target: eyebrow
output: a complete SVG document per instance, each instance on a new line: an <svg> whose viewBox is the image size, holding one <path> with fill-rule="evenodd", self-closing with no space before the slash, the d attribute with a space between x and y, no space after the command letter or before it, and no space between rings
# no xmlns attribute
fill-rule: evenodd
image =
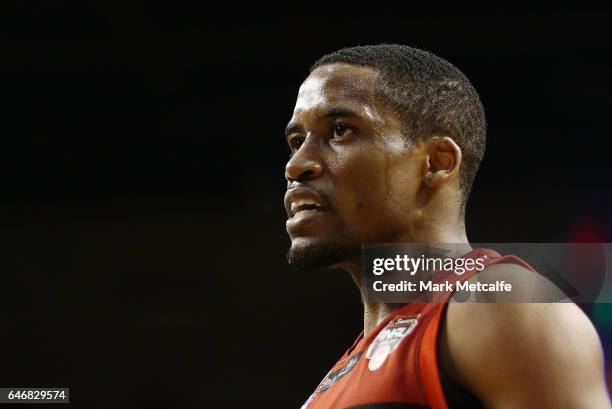
<svg viewBox="0 0 612 409"><path fill-rule="evenodd" d="M343 107L333 107L321 115L317 115L316 119L342 117L351 117L360 116L357 112L351 109ZM285 137L292 133L301 131L302 127L299 123L295 122L290 122L287 126L285 130Z"/></svg>

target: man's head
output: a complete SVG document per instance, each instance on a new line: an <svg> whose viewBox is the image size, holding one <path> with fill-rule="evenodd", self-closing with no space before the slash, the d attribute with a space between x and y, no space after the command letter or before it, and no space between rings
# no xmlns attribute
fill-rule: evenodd
<svg viewBox="0 0 612 409"><path fill-rule="evenodd" d="M293 115L287 127L287 138L292 154L285 171L288 187L285 203L288 214L287 229L292 241L288 257L290 263L306 269L338 266L358 256L361 243L405 241L419 237L419 231L435 231L442 224L461 219L473 180L484 152L486 129L484 111L477 94L465 76L451 64L427 52L401 45L378 45L343 49L323 57L315 63L299 91Z"/></svg>

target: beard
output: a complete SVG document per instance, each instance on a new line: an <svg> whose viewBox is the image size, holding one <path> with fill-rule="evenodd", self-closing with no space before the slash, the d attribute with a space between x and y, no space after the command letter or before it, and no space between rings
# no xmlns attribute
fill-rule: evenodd
<svg viewBox="0 0 612 409"><path fill-rule="evenodd" d="M319 242L305 246L301 246L296 248L292 246L288 251L287 256L288 263L299 270L308 271L318 270L332 268L339 263L359 254L361 247L342 235L342 237L337 237L333 239Z"/></svg>

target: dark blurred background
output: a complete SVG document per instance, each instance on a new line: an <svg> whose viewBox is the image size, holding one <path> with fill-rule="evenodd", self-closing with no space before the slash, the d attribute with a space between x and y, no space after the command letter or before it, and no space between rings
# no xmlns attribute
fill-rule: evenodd
<svg viewBox="0 0 612 409"><path fill-rule="evenodd" d="M351 14L345 7L304 3L300 15L271 16L263 3L244 10L233 4L218 12L203 2L196 6L175 2L32 1L19 3L2 16L1 94L3 99L0 157L0 244L2 249L0 386L69 386L74 407L101 408L194 408L299 407L362 329L362 311L358 294L347 274L335 271L304 275L284 262L288 241L284 228L283 171L288 154L282 134L293 108L297 90L315 59L340 47L386 42L406 44L429 50L457 65L472 81L482 98L489 123L487 152L468 209L468 235L474 242L533 242L612 241L610 110L610 9L497 9L484 13L462 8L420 10L390 7ZM605 345L612 344L612 308L604 304L583 306L595 322Z"/></svg>

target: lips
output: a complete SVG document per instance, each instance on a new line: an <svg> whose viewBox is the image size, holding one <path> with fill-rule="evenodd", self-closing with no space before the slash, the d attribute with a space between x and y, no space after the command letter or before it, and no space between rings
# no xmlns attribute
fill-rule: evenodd
<svg viewBox="0 0 612 409"><path fill-rule="evenodd" d="M303 212L311 210L317 210L322 209L320 205L313 201L308 199L301 199L291 203L290 213L292 217L296 215L300 212Z"/></svg>
<svg viewBox="0 0 612 409"><path fill-rule="evenodd" d="M285 196L285 206L289 219L299 215L305 215L314 212L322 211L326 209L327 205L323 198L315 191L304 187L289 189Z"/></svg>

